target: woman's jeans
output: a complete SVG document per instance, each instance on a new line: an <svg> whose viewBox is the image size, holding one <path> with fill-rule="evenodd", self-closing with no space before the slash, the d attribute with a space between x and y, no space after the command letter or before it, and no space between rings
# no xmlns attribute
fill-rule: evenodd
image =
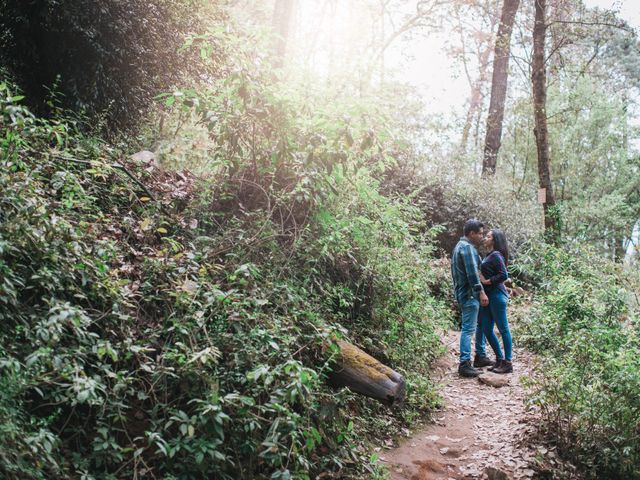
<svg viewBox="0 0 640 480"><path fill-rule="evenodd" d="M473 297L469 297L466 301L460 303L462 314L462 319L460 343L460 363L463 363L471 359L471 340L475 333L475 345L476 355L481 356L486 356L485 349L485 339L482 330L479 325L479 319L478 314L480 306L479 300Z"/></svg>
<svg viewBox="0 0 640 480"><path fill-rule="evenodd" d="M480 307L479 314L479 322L485 335L495 354L497 359L504 359L508 361L512 361L512 339L507 318L507 311L508 297L501 289L495 289L488 294L490 304L486 307ZM498 339L494 332L494 324L497 326L502 338L505 351L503 355Z"/></svg>

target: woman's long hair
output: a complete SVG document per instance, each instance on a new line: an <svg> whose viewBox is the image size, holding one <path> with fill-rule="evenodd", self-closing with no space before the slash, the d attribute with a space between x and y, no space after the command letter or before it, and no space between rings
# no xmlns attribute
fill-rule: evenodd
<svg viewBox="0 0 640 480"><path fill-rule="evenodd" d="M492 229L493 243L493 249L501 253L504 258L506 265L508 265L509 259L509 252L508 243L505 235L503 231L499 229Z"/></svg>

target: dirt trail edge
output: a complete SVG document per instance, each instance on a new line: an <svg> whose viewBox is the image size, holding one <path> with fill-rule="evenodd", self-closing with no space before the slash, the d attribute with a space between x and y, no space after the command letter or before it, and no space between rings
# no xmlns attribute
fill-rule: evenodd
<svg viewBox="0 0 640 480"><path fill-rule="evenodd" d="M439 362L443 396L444 408L435 414L435 423L401 441L398 448L386 451L382 447L377 449L381 461L389 467L392 479L428 480L435 479L485 479L496 480L533 478L535 474L532 463L542 460L553 463L556 456L553 451L532 441L538 416L536 409L525 405L525 392L521 381L530 375L536 358L526 350L518 349L514 350L514 373L505 376L511 381L506 386L499 388L483 384L477 379L462 379L457 374L457 355L459 332L449 332L444 339L447 350Z"/></svg>

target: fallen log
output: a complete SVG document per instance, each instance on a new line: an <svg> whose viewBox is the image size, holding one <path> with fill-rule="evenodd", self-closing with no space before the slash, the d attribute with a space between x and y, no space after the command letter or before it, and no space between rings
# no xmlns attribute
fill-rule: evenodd
<svg viewBox="0 0 640 480"><path fill-rule="evenodd" d="M375 399L388 406L400 405L404 402L406 394L406 383L402 376L389 367L383 364L357 347L345 341L337 340L337 344L340 349L340 353L335 361L332 371L329 375L329 383L336 387L346 387L355 392Z"/></svg>
<svg viewBox="0 0 640 480"><path fill-rule="evenodd" d="M508 291L510 297L515 297L524 295L524 293L525 293L523 289L519 287L512 287L514 288L507 287L507 291Z"/></svg>
<svg viewBox="0 0 640 480"><path fill-rule="evenodd" d="M512 297L521 296L525 294L524 290L520 287L514 286L512 278L508 278L504 283L510 296Z"/></svg>

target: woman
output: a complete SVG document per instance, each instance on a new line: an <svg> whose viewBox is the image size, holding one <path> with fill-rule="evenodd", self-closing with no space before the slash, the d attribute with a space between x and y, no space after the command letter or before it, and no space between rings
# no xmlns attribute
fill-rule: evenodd
<svg viewBox="0 0 640 480"><path fill-rule="evenodd" d="M488 306L480 307L478 319L484 333L496 356L496 362L494 366L488 369L496 373L509 373L513 372L512 361L512 340L507 317L507 307L509 296L504 283L508 277L507 266L509 255L507 241L503 232L498 229L494 229L486 234L483 244L489 253L483 260L480 268L481 272L481 281L489 300ZM494 324L496 324L501 335L504 346L504 356L494 330Z"/></svg>

